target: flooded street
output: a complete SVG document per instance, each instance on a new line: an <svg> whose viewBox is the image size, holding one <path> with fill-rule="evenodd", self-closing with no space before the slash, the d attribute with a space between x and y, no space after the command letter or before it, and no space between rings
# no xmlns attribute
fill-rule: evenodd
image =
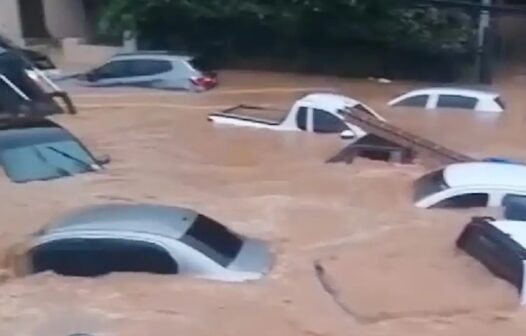
<svg viewBox="0 0 526 336"><path fill-rule="evenodd" d="M107 202L151 202L191 207L222 222L236 231L268 240L276 257L271 274L258 283L228 284L166 276L142 275L112 275L95 279L65 278L49 274L9 280L0 287L0 335L60 336L82 331L97 336L181 335L204 336L276 335L445 336L495 335L520 336L526 334L526 312L518 307L518 295L511 285L494 277L479 263L453 249L459 232L476 211L418 210L412 204L412 181L426 170L418 165L399 166L359 159L352 165L324 163L346 145L340 137L216 126L207 121L207 114L240 103L288 108L294 100L311 91L334 90L364 102L395 124L451 148L478 157L498 156L526 160L526 118L522 84L512 81L496 85L508 108L498 119L461 111L428 111L387 108L386 101L414 86L410 84L380 84L372 81L267 73L223 72L221 87L205 94L128 89L71 89L81 114L53 118L78 136L96 155L109 154L113 159L106 172L44 182L14 185L4 176L1 180L3 226L0 230L0 247L4 251L44 225L47 221L74 207Z"/></svg>

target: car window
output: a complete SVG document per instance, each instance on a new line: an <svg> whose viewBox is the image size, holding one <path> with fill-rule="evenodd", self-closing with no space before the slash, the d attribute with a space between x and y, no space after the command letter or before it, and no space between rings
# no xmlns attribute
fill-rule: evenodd
<svg viewBox="0 0 526 336"><path fill-rule="evenodd" d="M494 100L497 105L503 110L505 110L506 106L504 102L501 97L496 97Z"/></svg>
<svg viewBox="0 0 526 336"><path fill-rule="evenodd" d="M395 104L394 105L394 106L398 106L419 107L425 107L427 103L429 96L430 95L418 95L416 96L409 97L407 98L402 100Z"/></svg>
<svg viewBox="0 0 526 336"><path fill-rule="evenodd" d="M314 117L313 120L314 132L319 133L340 133L348 129L346 125L342 120L328 112L324 110L318 109L313 109L313 113Z"/></svg>
<svg viewBox="0 0 526 336"><path fill-rule="evenodd" d="M475 225L469 225L466 227L457 241L457 246L486 266L495 275L508 281L521 291L523 280L524 273L523 262L521 256L524 252L522 247L515 242L502 232L488 224L483 226Z"/></svg>
<svg viewBox="0 0 526 336"><path fill-rule="evenodd" d="M414 201L416 202L421 200L426 197L439 192L448 188L448 186L444 179L444 170L440 169L426 174L417 179L414 183L413 190L414 188Z"/></svg>
<svg viewBox="0 0 526 336"><path fill-rule="evenodd" d="M170 61L162 60L143 59L141 60L129 60L129 76L148 76L155 75L170 71L172 68Z"/></svg>
<svg viewBox="0 0 526 336"><path fill-rule="evenodd" d="M431 208L462 208L485 207L488 203L489 195L485 193L469 193L448 198L437 203Z"/></svg>
<svg viewBox="0 0 526 336"><path fill-rule="evenodd" d="M307 128L307 114L308 108L303 106L301 107L299 107L296 117L296 121L299 129L304 130L308 129Z"/></svg>
<svg viewBox="0 0 526 336"><path fill-rule="evenodd" d="M91 165L95 163L90 153L80 144L72 140L61 141L19 146L4 150L0 154L0 161L7 175L11 181L19 183L40 180L47 180L62 177L70 176L81 173L87 172L92 170Z"/></svg>
<svg viewBox="0 0 526 336"><path fill-rule="evenodd" d="M104 65L98 69L96 71L98 79L108 79L115 78L126 77L130 75L129 61L121 60L116 61L112 61Z"/></svg>
<svg viewBox="0 0 526 336"><path fill-rule="evenodd" d="M198 215L190 227L180 240L184 243L197 250L224 267L228 266L235 258L238 254L243 244L242 239L217 222L203 215Z"/></svg>
<svg viewBox="0 0 526 336"><path fill-rule="evenodd" d="M456 95L445 95L443 94L438 97L437 107L444 108L453 108L474 109L479 101L475 98Z"/></svg>
<svg viewBox="0 0 526 336"><path fill-rule="evenodd" d="M504 208L504 218L511 220L515 220L526 221L526 196L522 195L507 194L502 201L502 205Z"/></svg>
<svg viewBox="0 0 526 336"><path fill-rule="evenodd" d="M161 274L173 274L178 273L178 265L164 249L152 243L120 239L61 239L35 247L29 252L33 273L51 270L59 274L69 276L97 276L115 272L143 272Z"/></svg>

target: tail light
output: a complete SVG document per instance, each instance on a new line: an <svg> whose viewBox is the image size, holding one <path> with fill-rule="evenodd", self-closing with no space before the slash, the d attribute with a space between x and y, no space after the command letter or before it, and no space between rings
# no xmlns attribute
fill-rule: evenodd
<svg viewBox="0 0 526 336"><path fill-rule="evenodd" d="M190 79L194 85L202 87L206 87L211 85L215 83L215 79L211 77L203 76L201 77L191 77Z"/></svg>

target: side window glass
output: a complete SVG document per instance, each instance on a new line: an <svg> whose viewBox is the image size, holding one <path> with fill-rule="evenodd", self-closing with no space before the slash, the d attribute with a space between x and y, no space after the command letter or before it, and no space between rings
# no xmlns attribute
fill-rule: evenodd
<svg viewBox="0 0 526 336"><path fill-rule="evenodd" d="M341 133L348 128L342 120L328 112L323 110L317 109L313 109L314 117L313 121L314 127L314 132L319 133Z"/></svg>
<svg viewBox="0 0 526 336"><path fill-rule="evenodd" d="M461 96L457 95L440 95L438 99L437 107L446 108L454 108L473 109L476 107L478 100L474 98Z"/></svg>
<svg viewBox="0 0 526 336"><path fill-rule="evenodd" d="M504 208L504 217L509 220L515 220L526 221L526 196L520 195L509 194L504 197L502 201L502 205Z"/></svg>
<svg viewBox="0 0 526 336"><path fill-rule="evenodd" d="M299 129L304 130L308 129L307 128L307 116L308 108L306 107L300 107L298 110L296 118L296 121Z"/></svg>
<svg viewBox="0 0 526 336"><path fill-rule="evenodd" d="M107 79L123 77L129 76L128 65L129 67L129 61L113 61L103 66L96 71L98 79Z"/></svg>
<svg viewBox="0 0 526 336"><path fill-rule="evenodd" d="M489 199L489 195L484 193L472 193L460 195L445 199L438 203L433 206L433 208L465 208L482 207L486 207Z"/></svg>
<svg viewBox="0 0 526 336"><path fill-rule="evenodd" d="M50 270L62 275L77 276L97 276L115 272L143 272L163 274L173 274L178 272L178 265L163 248L150 243L115 239L66 239L48 243L34 248L31 252L31 259L34 272Z"/></svg>
<svg viewBox="0 0 526 336"><path fill-rule="evenodd" d="M394 106L399 106L418 107L425 107L427 103L429 96L427 95L419 95L411 97L410 97L400 101Z"/></svg>
<svg viewBox="0 0 526 336"><path fill-rule="evenodd" d="M160 74L171 70L171 63L163 60L158 60L145 59L141 60L136 60L130 61L130 76L148 76Z"/></svg>

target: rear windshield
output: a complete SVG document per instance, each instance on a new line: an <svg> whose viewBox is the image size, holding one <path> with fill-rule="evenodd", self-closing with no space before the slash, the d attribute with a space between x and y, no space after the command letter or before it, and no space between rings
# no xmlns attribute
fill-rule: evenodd
<svg viewBox="0 0 526 336"><path fill-rule="evenodd" d="M465 229L457 241L457 246L486 266L491 273L509 282L521 292L522 292L524 268L523 267L523 260L526 252L523 247L517 243L508 236L487 222L477 223L471 222Z"/></svg>
<svg viewBox="0 0 526 336"><path fill-rule="evenodd" d="M434 171L424 175L415 181L414 186L414 201L419 201L422 199L446 189L449 187L445 181L443 176L444 170L440 169L441 170Z"/></svg>
<svg viewBox="0 0 526 336"><path fill-rule="evenodd" d="M236 257L241 249L243 243L242 239L217 222L203 215L198 215L192 225L181 239L182 242L194 248L224 267L228 266Z"/></svg>
<svg viewBox="0 0 526 336"><path fill-rule="evenodd" d="M501 97L497 97L496 96L495 101L504 111L506 107L504 102L503 101Z"/></svg>

